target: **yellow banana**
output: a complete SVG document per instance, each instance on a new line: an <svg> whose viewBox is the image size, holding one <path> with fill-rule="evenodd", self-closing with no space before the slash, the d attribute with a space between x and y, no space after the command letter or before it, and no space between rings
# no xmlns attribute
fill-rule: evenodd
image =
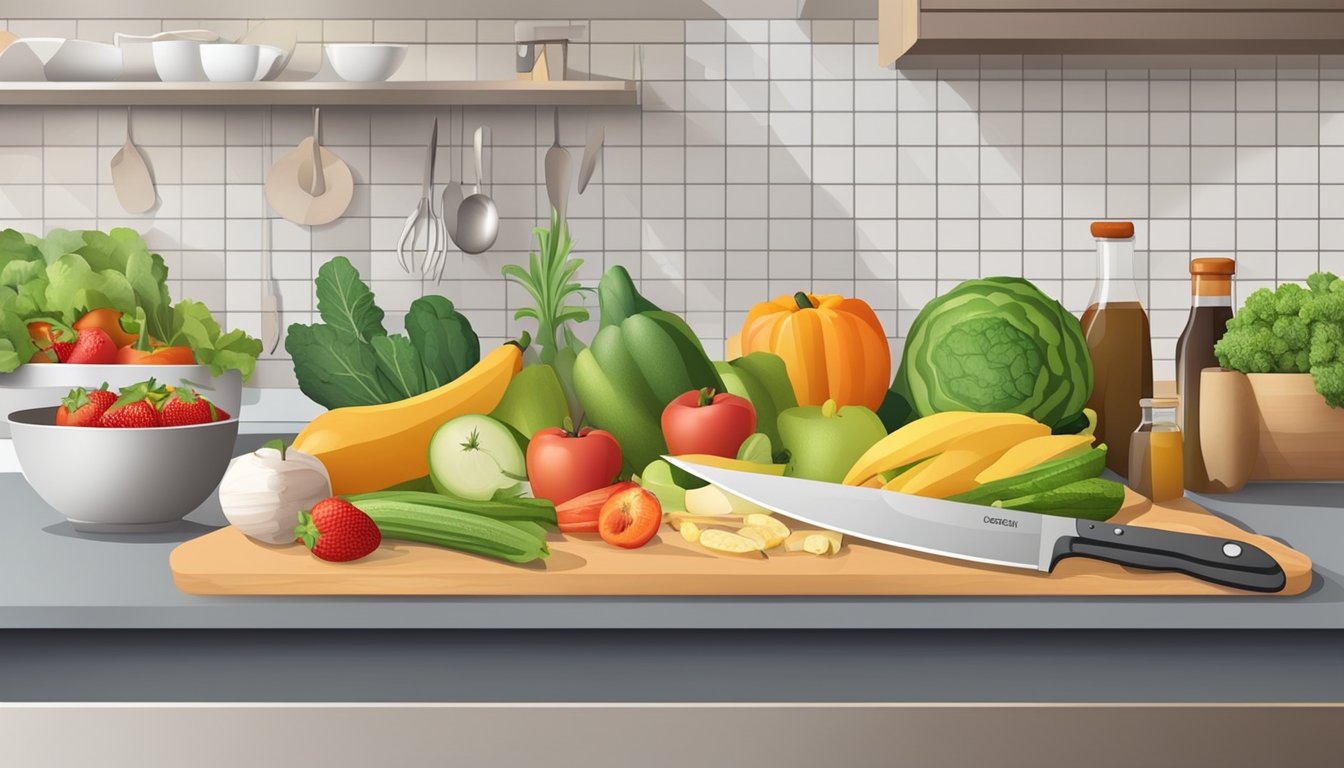
<svg viewBox="0 0 1344 768"><path fill-rule="evenodd" d="M450 419L467 414L488 414L499 404L512 378L522 367L522 349L511 342L494 350L454 381L418 396L387 404L338 408L319 415L300 432L291 447L320 459L330 474L334 493L339 495L375 491L428 475L428 444L436 429Z"/></svg>
<svg viewBox="0 0 1344 768"><path fill-rule="evenodd" d="M1026 415L1011 413L987 413L960 411L949 411L924 417L902 427L879 441L863 454L850 470L843 482L848 485L861 485L875 475L905 466L940 453L949 445L962 437L1003 424L1038 424Z"/></svg>
<svg viewBox="0 0 1344 768"><path fill-rule="evenodd" d="M921 466L917 475L904 484L900 490L905 493L937 498L945 498L975 487L975 477L993 463L1011 447L1027 440L1049 434L1049 427L1033 421L1026 424L1002 424L964 436L947 446L944 451Z"/></svg>

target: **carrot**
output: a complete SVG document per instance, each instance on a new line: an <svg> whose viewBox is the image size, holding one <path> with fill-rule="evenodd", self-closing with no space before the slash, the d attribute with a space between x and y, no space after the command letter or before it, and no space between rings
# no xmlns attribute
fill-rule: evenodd
<svg viewBox="0 0 1344 768"><path fill-rule="evenodd" d="M559 530L564 533L599 533L598 520L601 508L610 497L619 492L632 487L637 487L636 483L626 481L588 492L556 506L556 517Z"/></svg>

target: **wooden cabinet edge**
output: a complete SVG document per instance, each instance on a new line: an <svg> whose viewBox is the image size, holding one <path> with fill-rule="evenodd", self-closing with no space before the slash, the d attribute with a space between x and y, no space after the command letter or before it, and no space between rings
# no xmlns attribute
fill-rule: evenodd
<svg viewBox="0 0 1344 768"><path fill-rule="evenodd" d="M1275 7L1270 0L1262 0L1258 6L1247 0L1217 11L1207 0L1186 0L1190 7L1160 11L1148 4L1125 10L1122 0L1058 3L1040 0L1018 4L980 0L878 0L878 65L891 68L908 54L948 55L953 54L1090 55L1192 57L1344 53L1344 8L1310 0L1309 7Z"/></svg>
<svg viewBox="0 0 1344 768"><path fill-rule="evenodd" d="M910 51L918 40L919 24L920 0L878 0L878 52L879 66L886 68L894 66L897 60Z"/></svg>

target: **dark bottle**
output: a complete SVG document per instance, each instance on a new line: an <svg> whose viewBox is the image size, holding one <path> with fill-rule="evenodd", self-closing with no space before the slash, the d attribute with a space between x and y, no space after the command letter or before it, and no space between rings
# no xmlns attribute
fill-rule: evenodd
<svg viewBox="0 0 1344 768"><path fill-rule="evenodd" d="M1235 260L1228 258L1203 258L1191 261L1192 297L1189 319L1176 345L1176 364L1177 386L1180 403L1177 410L1177 422L1183 435L1185 487L1194 492L1224 492L1228 489L1210 480L1202 456L1199 425L1200 379L1202 369L1219 366L1213 348L1222 337L1232 316L1232 281L1235 270Z"/></svg>
<svg viewBox="0 0 1344 768"><path fill-rule="evenodd" d="M1097 244L1098 276L1091 300L1080 321L1094 370L1094 387L1087 406L1097 413L1098 420L1095 434L1098 442L1107 444L1106 466L1121 476L1129 477L1129 441L1141 422L1139 400L1153 397L1152 354L1149 321L1134 283L1134 225L1130 222L1095 222L1090 227Z"/></svg>

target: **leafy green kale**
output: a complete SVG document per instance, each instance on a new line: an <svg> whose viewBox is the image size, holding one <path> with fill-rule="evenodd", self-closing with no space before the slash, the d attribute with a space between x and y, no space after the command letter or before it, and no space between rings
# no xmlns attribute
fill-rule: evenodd
<svg viewBox="0 0 1344 768"><path fill-rule="evenodd" d="M418 395L453 381L480 360L479 340L465 317L455 310L451 301L441 295L424 296L411 303L405 322L407 335L388 334L383 325L384 313L354 266L344 257L337 257L320 268L315 283L319 314L324 323L290 325L284 346L292 358L300 389L313 401L330 409L387 403Z"/></svg>
<svg viewBox="0 0 1344 768"><path fill-rule="evenodd" d="M1228 323L1227 332L1214 348L1222 367L1249 373L1311 373L1317 390L1331 407L1344 407L1344 281L1332 273L1320 272L1309 276L1306 288L1289 282L1276 290L1260 289L1248 296L1244 305Z"/></svg>

